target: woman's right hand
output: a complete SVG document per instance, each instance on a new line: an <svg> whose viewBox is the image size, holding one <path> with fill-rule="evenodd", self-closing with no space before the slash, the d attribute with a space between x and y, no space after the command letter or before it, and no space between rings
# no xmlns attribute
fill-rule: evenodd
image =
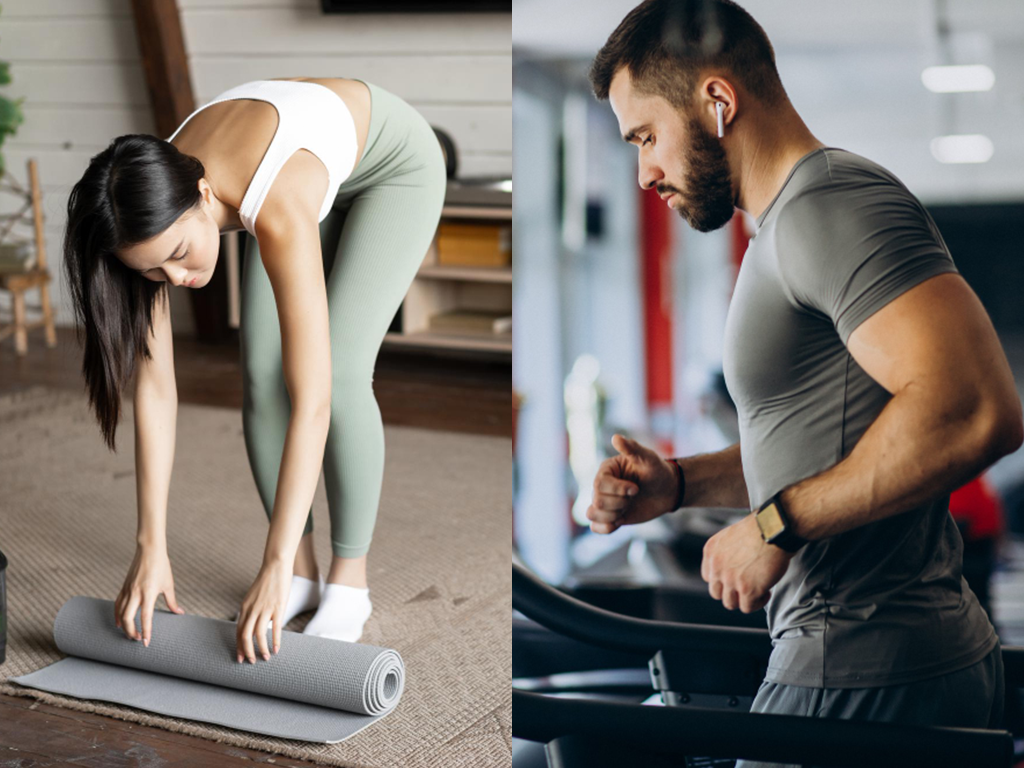
<svg viewBox="0 0 1024 768"><path fill-rule="evenodd" d="M672 464L652 450L629 438L617 434L612 437L612 444L620 454L606 459L600 465L594 481L593 498L586 515L592 521L591 530L596 533L610 534L621 526L645 522L671 511L678 491L678 477Z"/></svg>
<svg viewBox="0 0 1024 768"><path fill-rule="evenodd" d="M120 592L115 602L115 622L130 640L141 640L148 647L151 636L153 612L157 598L162 592L169 610L182 615L185 611L179 607L176 600L170 562L166 549L139 546ZM135 615L141 605L142 635L138 634L135 623Z"/></svg>

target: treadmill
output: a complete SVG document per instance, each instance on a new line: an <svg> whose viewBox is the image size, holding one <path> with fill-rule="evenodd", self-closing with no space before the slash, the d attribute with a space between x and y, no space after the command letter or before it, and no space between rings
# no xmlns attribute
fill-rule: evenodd
<svg viewBox="0 0 1024 768"><path fill-rule="evenodd" d="M580 648L589 647L612 663L634 665L602 670L620 672L620 686L611 678L596 686L581 667L601 660L598 654L574 665L578 671L528 678L513 676L513 751L513 768L601 768L681 766L729 766L738 758L820 766L969 766L981 768L1010 767L1014 758L1013 736L1006 730L932 727L754 713L748 711L766 670L772 642L766 629L674 623L634 618L592 606L544 582L513 559L513 608L523 616ZM1003 647L1007 691L1024 686L1024 647ZM635 664L646 658L645 670Z"/></svg>

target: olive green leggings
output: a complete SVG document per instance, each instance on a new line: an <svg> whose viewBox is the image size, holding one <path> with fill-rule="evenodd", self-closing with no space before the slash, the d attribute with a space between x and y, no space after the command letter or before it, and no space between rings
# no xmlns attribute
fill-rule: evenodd
<svg viewBox="0 0 1024 768"><path fill-rule="evenodd" d="M329 308L332 374L331 417L323 464L334 556L349 558L362 557L369 549L378 509L385 459L384 430L372 386L374 366L380 345L428 249L439 220L446 189L445 164L439 142L427 121L401 98L368 82L372 103L367 142L357 167L340 187L332 210L319 226ZM274 294L259 254L256 238L247 235L243 261L240 338L243 379L243 427L249 463L268 519L272 513L291 406L283 375L280 326ZM302 535L313 531L311 511Z"/></svg>

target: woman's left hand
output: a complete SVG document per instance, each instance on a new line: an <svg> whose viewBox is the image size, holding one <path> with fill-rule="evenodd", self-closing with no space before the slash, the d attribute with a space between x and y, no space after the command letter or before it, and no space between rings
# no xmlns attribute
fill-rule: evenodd
<svg viewBox="0 0 1024 768"><path fill-rule="evenodd" d="M282 624L279 618L282 614L288 598L293 574L291 566L279 561L264 562L253 584L243 599L237 622L236 643L239 663L245 658L252 663L256 663L252 635L256 635L260 653L265 660L269 660L270 654L267 645L267 622L273 619L273 653L277 653L280 647Z"/></svg>

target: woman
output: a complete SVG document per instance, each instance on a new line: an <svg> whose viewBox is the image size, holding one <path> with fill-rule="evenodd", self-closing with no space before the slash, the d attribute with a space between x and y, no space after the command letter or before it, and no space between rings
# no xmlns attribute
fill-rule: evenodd
<svg viewBox="0 0 1024 768"><path fill-rule="evenodd" d="M383 427L371 384L377 351L436 231L446 188L445 158L432 128L410 105L381 87L358 80L295 78L249 82L228 90L191 114L167 141L141 134L121 136L95 157L69 197L63 261L84 340L83 374L106 442L113 451L122 391L133 378L139 509L137 552L116 602L115 621L130 638L149 643L154 605L161 592L171 610L179 613L165 541L165 511L172 464L176 402L167 285L201 288L214 272L222 232L248 231L243 265L241 311L244 434L248 458L270 525L262 566L237 615L237 658L255 663L253 634L263 659L270 659L266 628L272 624L274 653L280 648L281 628L300 611L319 608L304 632L355 642L371 610L366 579L366 560L380 495L384 458ZM325 581L319 574L313 553L311 504L322 465L330 511L333 560ZM134 619L141 606L141 636Z"/></svg>

